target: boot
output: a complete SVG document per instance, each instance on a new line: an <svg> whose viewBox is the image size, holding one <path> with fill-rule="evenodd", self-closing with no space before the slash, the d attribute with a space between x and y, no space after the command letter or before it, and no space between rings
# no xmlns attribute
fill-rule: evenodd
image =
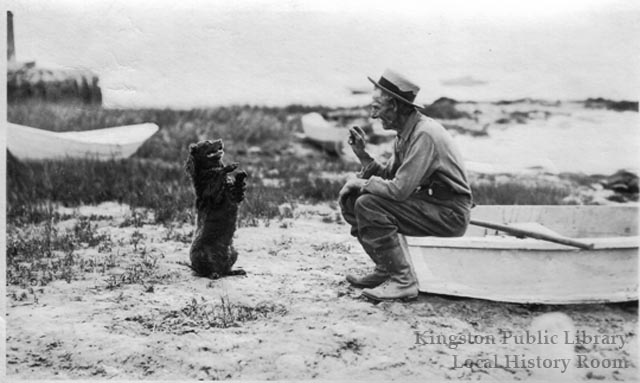
<svg viewBox="0 0 640 383"><path fill-rule="evenodd" d="M346 275L346 280L352 285L356 287L374 288L378 286L384 282L389 279L389 274L383 267L376 266L373 272L366 275L362 277L358 277L351 274Z"/></svg>
<svg viewBox="0 0 640 383"><path fill-rule="evenodd" d="M357 236L358 240L365 251L365 252L376 265L374 271L362 277L358 277L349 273L346 277L346 280L355 287L362 288L373 288L378 286L384 282L390 277L386 267L378 255L369 246L365 244L359 236Z"/></svg>
<svg viewBox="0 0 640 383"><path fill-rule="evenodd" d="M378 301L387 300L393 300L397 299L408 300L417 298L418 294L418 286L416 277L414 273L402 247L398 246L386 252L386 258L387 269L391 277L384 283L375 288L367 288L362 291L362 295L370 299Z"/></svg>

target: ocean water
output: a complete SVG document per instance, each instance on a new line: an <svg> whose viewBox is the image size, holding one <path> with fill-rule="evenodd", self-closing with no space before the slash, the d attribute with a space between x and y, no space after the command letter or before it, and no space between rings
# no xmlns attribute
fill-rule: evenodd
<svg viewBox="0 0 640 383"><path fill-rule="evenodd" d="M470 170L492 173L532 171L540 170L551 173L574 172L589 174L611 174L618 170L623 169L638 171L640 166L640 115L636 112L618 112L606 110L589 110L573 104L548 109L553 113L548 119L530 120L525 124L511 124L507 126L491 124L488 137L455 136ZM531 109L524 106L521 110Z"/></svg>

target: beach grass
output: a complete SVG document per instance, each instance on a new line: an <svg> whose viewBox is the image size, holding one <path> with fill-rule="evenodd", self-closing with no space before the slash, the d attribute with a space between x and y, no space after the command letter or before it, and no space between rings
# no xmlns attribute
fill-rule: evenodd
<svg viewBox="0 0 640 383"><path fill-rule="evenodd" d="M161 129L130 158L105 161L90 159L69 159L38 161L20 161L7 152L7 282L21 287L42 286L56 280L71 281L82 276L88 270L103 276L111 289L132 283L151 284L160 277L156 267L157 255L146 254L145 237L138 230L146 224L159 224L167 228L167 237L185 243L190 242L190 236L174 228L194 221L194 194L191 182L184 169L189 144L201 139L222 138L225 143L225 162L240 162L240 168L248 173L246 197L239 209L238 227L256 226L289 217L283 206L301 203L331 203L334 207L345 177L323 177L322 174L345 175L359 170L357 165L328 157L321 153L301 155L290 147L295 142L296 118L301 113L326 110L307 107L267 108L240 106L187 110L150 109L128 110L105 109L93 106L27 103L8 105L8 118L10 122L57 131L92 129L154 121ZM475 204L561 204L570 191L566 186L485 178L472 181ZM132 216L121 224L135 229L127 241L127 254L113 255L111 249L121 247L94 224L100 217L64 217L59 208L103 203L116 202L129 206ZM87 246L98 249L98 254L90 257L78 257L78 251ZM65 231L57 229L62 220L75 218L73 226Z"/></svg>
<svg viewBox="0 0 640 383"><path fill-rule="evenodd" d="M73 104L28 103L8 105L8 118L10 122L56 131L83 130L153 121L160 126L159 132L146 142L132 158L104 161L88 159L73 159L38 161L19 161L8 153L7 168L7 215L9 224L26 224L51 219L51 203L67 207L113 201L153 211L155 222L168 224L173 221L185 222L192 219L194 198L191 182L183 169L189 144L205 138L222 138L225 143L225 161L240 163L240 168L248 172L246 200L240 206L239 225L251 225L278 217L280 204L295 202L318 202L335 201L343 182L340 178L328 179L316 176L321 172L342 173L357 171L357 166L326 157L301 158L289 149L296 129L295 117L310 111L327 111L322 108L295 106L276 108L238 106L188 110L148 109L123 110ZM481 182L472 184L475 204L560 204L569 193L566 187L518 183L514 182ZM259 153L251 153L251 147L259 147Z"/></svg>

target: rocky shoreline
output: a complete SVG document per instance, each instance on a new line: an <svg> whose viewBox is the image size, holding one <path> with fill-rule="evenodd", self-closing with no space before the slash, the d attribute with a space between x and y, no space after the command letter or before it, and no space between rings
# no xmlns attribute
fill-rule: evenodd
<svg viewBox="0 0 640 383"><path fill-rule="evenodd" d="M555 129L556 124L559 132L584 120L590 122L604 120L601 115L591 115L600 111L614 115L637 112L638 102L608 100L600 98L568 102L527 99L510 101L499 101L491 103L461 102L446 97L442 97L421 111L439 121L457 140L462 140L468 148L475 149L480 143L490 148L486 141L511 129L526 133L543 128ZM518 183L524 185L547 186L566 190L567 197L562 200L562 204L593 204L638 203L638 169L621 166L606 173L565 170L533 161L527 166L511 169L476 161L471 152L468 166L471 182L485 184ZM391 155L391 143L395 134L383 130L378 121L369 119L368 109L361 107L337 109L323 112L315 117L325 119L325 126L332 131L329 140L336 140L333 146L341 150L328 153L346 162L358 163L356 159L341 141L339 129L359 125L367 134L369 150L374 157L387 157ZM301 135L302 143L307 144L311 150L318 150L322 145L314 145L313 139ZM567 147L566 152L581 150L577 147Z"/></svg>

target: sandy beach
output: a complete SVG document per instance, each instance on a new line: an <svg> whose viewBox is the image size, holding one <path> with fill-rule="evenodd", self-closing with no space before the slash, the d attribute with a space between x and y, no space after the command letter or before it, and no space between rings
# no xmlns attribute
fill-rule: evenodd
<svg viewBox="0 0 640 383"><path fill-rule="evenodd" d="M133 213L127 206L111 203L75 208L60 208L66 218L55 226L61 232L72 229L80 220L89 219L104 240L93 247L86 243L75 254L72 280L56 280L45 286L8 286L7 373L10 379L146 379L157 380L207 379L273 379L520 380L547 376L585 380L634 380L637 374L637 303L617 304L553 306L511 304L425 294L413 303L392 302L373 304L360 297L360 290L350 287L343 278L346 273L367 271L371 264L339 216L334 204L282 206L290 217L238 229L235 243L241 255L236 265L247 271L247 276L214 280L196 277L182 262L188 262L189 236L194 226L187 224L168 228L148 223L151 217ZM577 342L573 331L557 345L541 349L539 342L518 345L516 338L526 336L535 318L547 313L563 313L571 318L576 331L587 335L621 339L615 344ZM548 358L563 352L570 368L541 368L523 362L537 357Z"/></svg>
<svg viewBox="0 0 640 383"><path fill-rule="evenodd" d="M184 381L188 380L457 381L637 381L638 372L637 238L637 220L624 214L638 208L640 159L638 42L640 3L622 0L569 2L427 2L414 0L357 2L308 0L137 2L123 0L64 2L10 0L7 9L6 185L4 310L0 323L7 342L0 342L0 381L47 380ZM421 291L416 301L371 302L345 280L346 274L367 274L374 266L343 219L336 200L347 179L362 169L348 142L349 128L358 125L366 134L368 153L382 163L392 156L397 128L385 131L376 116L373 81L395 71L407 79L386 78L424 114L442 124L458 147L440 154L456 171L456 190L463 188L462 162L475 205L567 206L547 220L539 214L515 218L514 209L499 210L491 220L547 233L546 240L569 236L587 250L545 248L532 254L508 248L505 228L481 229L504 247L486 244L486 238L462 238L459 247L411 252ZM238 205L234 245L239 258L233 267L247 273L215 279L199 277L191 270L189 253L196 230L195 193L219 191L201 180L235 162L246 175L246 191L240 191L243 175L231 194ZM202 173L194 172L192 143L221 139L225 145L201 156L217 162ZM235 205L213 212L228 230L236 216ZM617 205L621 209L603 215L584 205ZM450 260L457 251L473 258ZM532 288L548 297L534 301ZM573 299L581 304L555 305ZM130 128L144 123L149 129Z"/></svg>

